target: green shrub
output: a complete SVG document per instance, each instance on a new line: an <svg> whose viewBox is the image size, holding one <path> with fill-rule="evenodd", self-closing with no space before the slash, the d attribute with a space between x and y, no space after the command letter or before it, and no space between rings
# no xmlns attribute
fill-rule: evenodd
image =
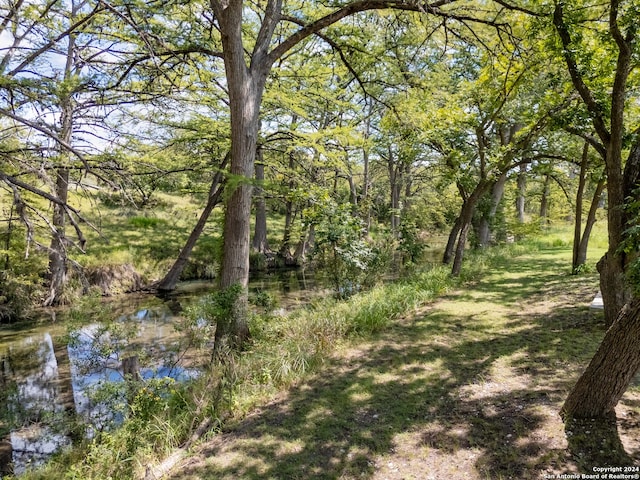
<svg viewBox="0 0 640 480"><path fill-rule="evenodd" d="M421 258L426 246L419 236L420 231L415 220L410 218L403 218L400 227L400 235L399 250L403 256L403 264L414 264Z"/></svg>
<svg viewBox="0 0 640 480"><path fill-rule="evenodd" d="M25 255L26 245L24 230L21 226L12 230L8 250L0 249L0 323L8 323L18 321L28 316L33 306L43 294L43 283L39 273L47 270L47 257L34 251L27 258ZM0 237L7 235L6 231L0 231Z"/></svg>
<svg viewBox="0 0 640 480"><path fill-rule="evenodd" d="M521 223L516 221L510 222L507 226L507 234L510 234L514 236L516 240L520 240L536 236L540 234L542 230L540 220L536 218L528 222Z"/></svg>

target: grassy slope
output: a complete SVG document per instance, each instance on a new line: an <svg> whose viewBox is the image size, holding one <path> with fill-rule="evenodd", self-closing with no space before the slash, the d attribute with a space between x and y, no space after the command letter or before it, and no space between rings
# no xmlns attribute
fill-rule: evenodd
<svg viewBox="0 0 640 480"><path fill-rule="evenodd" d="M558 411L567 392L592 355L604 333L600 313L589 311L588 305L597 289L596 275L573 277L567 275L570 251L560 248L514 258L472 287L452 293L417 313L402 319L374 340L340 350L318 375L297 386L206 443L173 472L172 480L209 478L214 479L315 478L462 479L541 478L544 473L590 471L589 457L574 444L572 457ZM637 464L640 460L640 448L635 439L640 437L640 391L636 385L625 397L618 410L621 440Z"/></svg>

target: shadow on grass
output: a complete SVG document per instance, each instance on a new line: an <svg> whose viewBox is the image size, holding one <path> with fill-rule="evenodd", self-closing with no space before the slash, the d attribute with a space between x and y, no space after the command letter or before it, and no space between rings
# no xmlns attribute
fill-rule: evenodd
<svg viewBox="0 0 640 480"><path fill-rule="evenodd" d="M218 436L173 478L309 479L370 478L382 470L385 478L540 478L544 471L568 472L604 464L583 456L577 464L568 454L557 411L578 370L586 365L602 336L601 320L586 308L562 305L546 313L528 313L517 308L495 325L477 324L472 315L461 316L437 309L417 319L401 322L350 357L330 362L318 376L290 391L287 397L254 414L229 431ZM525 301L533 304L551 287L559 289L555 295L570 294L579 283L582 297L591 296L594 283L556 274L560 262L513 261L508 273L521 273L524 278L510 278L505 281L522 283L514 292L501 281L480 282L473 290L504 305Z"/></svg>
<svg viewBox="0 0 640 480"><path fill-rule="evenodd" d="M583 471L593 472L593 466L604 467L616 467L635 466L638 459L634 460L625 450L618 431L618 421L613 414L611 418L597 421L592 419L568 419L565 425L565 432L567 437L569 450Z"/></svg>

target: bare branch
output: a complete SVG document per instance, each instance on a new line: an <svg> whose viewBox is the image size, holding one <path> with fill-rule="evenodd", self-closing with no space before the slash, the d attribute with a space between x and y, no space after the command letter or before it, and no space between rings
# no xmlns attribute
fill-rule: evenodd
<svg viewBox="0 0 640 480"><path fill-rule="evenodd" d="M61 40L77 30L83 25L87 23L101 11L102 7L98 4L92 11L73 24L67 29L58 35L26 57L19 65L5 75L11 77L22 71L28 65L41 55L47 52L57 43Z"/></svg>

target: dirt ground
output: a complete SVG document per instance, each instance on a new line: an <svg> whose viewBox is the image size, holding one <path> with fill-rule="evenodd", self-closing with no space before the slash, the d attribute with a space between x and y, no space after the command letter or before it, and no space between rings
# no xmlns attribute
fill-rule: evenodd
<svg viewBox="0 0 640 480"><path fill-rule="evenodd" d="M587 478L612 478L596 472L598 468L627 466L633 476L640 465L640 389L637 380L617 407L617 423L603 426L590 424L565 426L558 414L565 396L588 362L604 333L602 313L588 308L598 286L595 276L568 276L567 259L554 252L529 257L518 257L501 272L489 275L471 287L451 293L419 311L411 313L374 340L340 349L318 374L300 384L196 447L168 476L173 480L214 479L373 479L377 480L512 479L572 478L572 474L601 475Z"/></svg>

